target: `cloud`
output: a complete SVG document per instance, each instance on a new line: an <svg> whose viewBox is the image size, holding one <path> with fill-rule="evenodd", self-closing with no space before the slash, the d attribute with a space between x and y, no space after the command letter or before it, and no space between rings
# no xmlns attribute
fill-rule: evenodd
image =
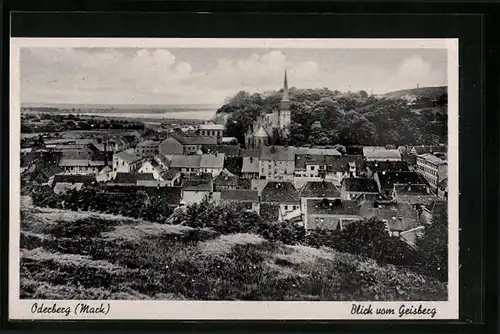
<svg viewBox="0 0 500 334"><path fill-rule="evenodd" d="M102 103L119 104L221 103L224 98L242 89L252 92L262 92L281 88L285 68L288 72L289 85L302 88L328 87L332 89L347 90L351 85L353 90L388 89L413 87L417 81L422 85L443 80L443 71L438 71L422 56L411 56L401 60L399 65L386 65L382 62L372 61L373 55L364 58L363 62L353 62L349 59L336 59L328 55L322 58L307 51L289 56L287 51L273 50L254 50L247 53L231 51L215 53L197 50L182 53L175 49L126 49L66 48L22 48L21 53L21 102Z"/></svg>

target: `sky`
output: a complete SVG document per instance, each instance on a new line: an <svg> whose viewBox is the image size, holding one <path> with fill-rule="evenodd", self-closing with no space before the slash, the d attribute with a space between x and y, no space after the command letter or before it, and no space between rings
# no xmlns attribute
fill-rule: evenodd
<svg viewBox="0 0 500 334"><path fill-rule="evenodd" d="M222 104L224 99L241 90L260 93L282 88L285 68L287 70L289 87L304 88L327 88L344 92L363 90L377 94L408 88L447 85L447 51L443 49L267 49L178 48L162 49L138 48L79 48L23 47L20 52L21 103L112 104Z"/></svg>

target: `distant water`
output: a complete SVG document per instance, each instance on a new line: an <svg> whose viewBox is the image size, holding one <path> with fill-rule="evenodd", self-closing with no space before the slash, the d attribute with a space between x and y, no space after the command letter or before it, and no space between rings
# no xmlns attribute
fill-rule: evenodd
<svg viewBox="0 0 500 334"><path fill-rule="evenodd" d="M212 119L216 112L216 108L212 110L192 110L168 112L154 112L156 113L140 112L141 111L133 112L128 111L120 112L101 112L97 111L89 112L62 112L65 114L74 114L94 116L110 117L131 118L139 118L160 120L165 119L192 119L207 120Z"/></svg>

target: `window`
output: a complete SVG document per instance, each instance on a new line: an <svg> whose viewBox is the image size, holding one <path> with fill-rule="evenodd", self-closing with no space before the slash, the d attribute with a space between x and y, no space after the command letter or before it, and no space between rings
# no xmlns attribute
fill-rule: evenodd
<svg viewBox="0 0 500 334"><path fill-rule="evenodd" d="M284 206L285 210L288 210L288 205L286 205Z"/></svg>
<svg viewBox="0 0 500 334"><path fill-rule="evenodd" d="M315 170L315 166L309 166L311 167L311 171L314 171Z"/></svg>

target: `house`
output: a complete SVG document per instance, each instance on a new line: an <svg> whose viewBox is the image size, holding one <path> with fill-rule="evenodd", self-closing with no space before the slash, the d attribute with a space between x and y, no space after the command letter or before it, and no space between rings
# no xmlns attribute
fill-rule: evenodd
<svg viewBox="0 0 500 334"><path fill-rule="evenodd" d="M317 147L299 147L301 148L296 148L296 150L295 154L298 155L320 156L334 156L339 157L343 155L335 148Z"/></svg>
<svg viewBox="0 0 500 334"><path fill-rule="evenodd" d="M226 155L224 156L235 157L239 157L240 149L240 147L236 145L212 145L208 146L207 144L206 149L206 153L210 153L213 154L217 153L221 154L221 153Z"/></svg>
<svg viewBox="0 0 500 334"><path fill-rule="evenodd" d="M117 172L114 179L108 182L108 184L116 186L136 186L141 185L141 181L155 181L152 173L139 173L135 172L131 173L125 172Z"/></svg>
<svg viewBox="0 0 500 334"><path fill-rule="evenodd" d="M114 174L110 166L105 166L96 176L96 180L99 182L107 182L113 179L114 175Z"/></svg>
<svg viewBox="0 0 500 334"><path fill-rule="evenodd" d="M189 154L196 154L201 151L204 146L212 146L217 145L217 137L184 136L177 136L177 135L168 138L162 142L159 146L159 150L160 154L168 156L170 155Z"/></svg>
<svg viewBox="0 0 500 334"><path fill-rule="evenodd" d="M243 157L241 172L241 177L245 179L257 179L259 176L259 164L260 166L259 158L255 157Z"/></svg>
<svg viewBox="0 0 500 334"><path fill-rule="evenodd" d="M244 189L227 189L221 191L221 203L229 203L235 205L237 205L246 211L260 212L259 199L258 193L256 190Z"/></svg>
<svg viewBox="0 0 500 334"><path fill-rule="evenodd" d="M409 171L408 164L404 161L366 161L365 164L367 173L367 177L371 178L375 173L384 171L389 172L396 172Z"/></svg>
<svg viewBox="0 0 500 334"><path fill-rule="evenodd" d="M143 158L139 157L134 154L133 149L130 149L113 154L113 172L118 173L118 172L125 173L132 173L138 171L142 164Z"/></svg>
<svg viewBox="0 0 500 334"><path fill-rule="evenodd" d="M381 148L375 147L363 147L363 155L366 161L401 161L401 152L397 149L386 149L385 147Z"/></svg>
<svg viewBox="0 0 500 334"><path fill-rule="evenodd" d="M447 161L440 158L432 154L417 155L417 172L422 175L433 189L437 189L440 182L446 178L447 178Z"/></svg>
<svg viewBox="0 0 500 334"><path fill-rule="evenodd" d="M176 187L180 185L181 179L181 173L178 169L172 168L171 169L164 171L160 174L159 181L164 181L167 187Z"/></svg>
<svg viewBox="0 0 500 334"><path fill-rule="evenodd" d="M293 180L295 167L295 156L294 147L280 146L263 146L261 149L261 153L259 161L259 176L261 179L274 180Z"/></svg>
<svg viewBox="0 0 500 334"><path fill-rule="evenodd" d="M344 200L338 199L330 200L326 199L309 199L306 203L306 209L303 213L304 217L304 226L306 230L321 229L342 231L348 224L357 221L362 220L359 207L356 201Z"/></svg>
<svg viewBox="0 0 500 334"><path fill-rule="evenodd" d="M201 203L205 199L212 200L213 190L213 180L211 174L201 174L197 177L194 177L190 179L186 179L182 181L181 190L181 205L189 205L195 203Z"/></svg>
<svg viewBox="0 0 500 334"><path fill-rule="evenodd" d="M448 206L447 201L438 199L427 205L425 205L421 213L420 218L422 224L425 225L429 225L433 223L433 217L441 215L445 213L447 213L447 208Z"/></svg>
<svg viewBox="0 0 500 334"><path fill-rule="evenodd" d="M418 213L410 204L390 201L363 201L360 205L360 211L362 216L367 219L375 218L385 223L387 231L389 235L399 237L401 232L411 230L421 225Z"/></svg>
<svg viewBox="0 0 500 334"><path fill-rule="evenodd" d="M222 190L239 189L250 189L251 185L251 180L241 179L227 170L225 168L214 180L214 190L217 192L221 192Z"/></svg>
<svg viewBox="0 0 500 334"><path fill-rule="evenodd" d="M201 155L174 155L170 163L170 167L177 169L183 174L200 173L201 171L200 169Z"/></svg>
<svg viewBox="0 0 500 334"><path fill-rule="evenodd" d="M111 163L112 156L107 152L103 152L97 151L93 152L77 151L67 151L62 153L59 162L59 166L65 173L78 174L96 174L106 166Z"/></svg>
<svg viewBox="0 0 500 334"><path fill-rule="evenodd" d="M238 145L239 143L238 139L235 137L223 137L221 138L221 142L222 144L231 145Z"/></svg>
<svg viewBox="0 0 500 334"><path fill-rule="evenodd" d="M225 155L216 153L214 154L202 154L201 156L200 165L199 167L201 172L206 173L211 173L214 177L221 173L224 167L224 161Z"/></svg>
<svg viewBox="0 0 500 334"><path fill-rule="evenodd" d="M243 158L238 156L229 156L225 155L224 168L225 169L231 173L237 176L241 176L241 173L243 165Z"/></svg>
<svg viewBox="0 0 500 334"><path fill-rule="evenodd" d="M319 181L307 182L302 188L299 192L299 195L301 203L301 208L302 212L306 211L307 200L314 199L321 199L325 198L330 200L337 199L341 199L341 193L337 187L331 182L322 180L324 181Z"/></svg>
<svg viewBox="0 0 500 334"><path fill-rule="evenodd" d="M158 136L158 132L151 128L147 128L140 136L140 140L141 139L145 141L153 140L157 138Z"/></svg>
<svg viewBox="0 0 500 334"><path fill-rule="evenodd" d="M394 184L410 184L414 185L421 184L428 185L427 181L421 176L417 173L412 171L402 172L390 172L382 171L374 174L373 179L376 182L378 190L382 195L390 197L393 194Z"/></svg>
<svg viewBox="0 0 500 334"><path fill-rule="evenodd" d="M324 177L326 180L333 181L336 185L340 185L343 178L346 177L357 177L363 174L365 167L362 155L347 155L340 157L334 157L334 156L326 158L326 168Z"/></svg>
<svg viewBox="0 0 500 334"><path fill-rule="evenodd" d="M59 175L54 175L53 179L49 181L49 185L52 187L53 191L57 194L61 194L73 189L80 190L83 186L88 185L96 184L97 182L95 175L71 175L57 174Z"/></svg>
<svg viewBox="0 0 500 334"><path fill-rule="evenodd" d="M415 207L418 207L423 205L427 205L439 199L436 195L430 192L429 186L422 184L414 184L416 185L411 184L394 184L393 192L392 197L395 201L403 203L407 203Z"/></svg>
<svg viewBox="0 0 500 334"><path fill-rule="evenodd" d="M245 157L259 158L261 153L261 150L259 149L240 149L240 157L246 158Z"/></svg>
<svg viewBox="0 0 500 334"><path fill-rule="evenodd" d="M299 194L291 182L281 182L269 181L262 191L261 196L261 203L269 204L274 205L279 207L279 220L288 213L300 208L300 199Z"/></svg>
<svg viewBox="0 0 500 334"><path fill-rule="evenodd" d="M201 136L210 136L218 138L222 138L225 127L223 124L215 124L211 123L213 124L201 124L199 125L198 134Z"/></svg>
<svg viewBox="0 0 500 334"><path fill-rule="evenodd" d="M357 198L362 195L377 195L379 193L376 182L372 179L351 177L353 178L343 178L341 185L341 198L345 200L353 200Z"/></svg>
<svg viewBox="0 0 500 334"><path fill-rule="evenodd" d="M142 165L137 172L140 173L152 173L155 180L160 180L160 176L166 169L155 159L151 159L143 161Z"/></svg>
<svg viewBox="0 0 500 334"><path fill-rule="evenodd" d="M151 140L147 140L145 141L139 142L136 146L135 151L135 155L139 157L150 158L151 158L159 154L159 142Z"/></svg>

